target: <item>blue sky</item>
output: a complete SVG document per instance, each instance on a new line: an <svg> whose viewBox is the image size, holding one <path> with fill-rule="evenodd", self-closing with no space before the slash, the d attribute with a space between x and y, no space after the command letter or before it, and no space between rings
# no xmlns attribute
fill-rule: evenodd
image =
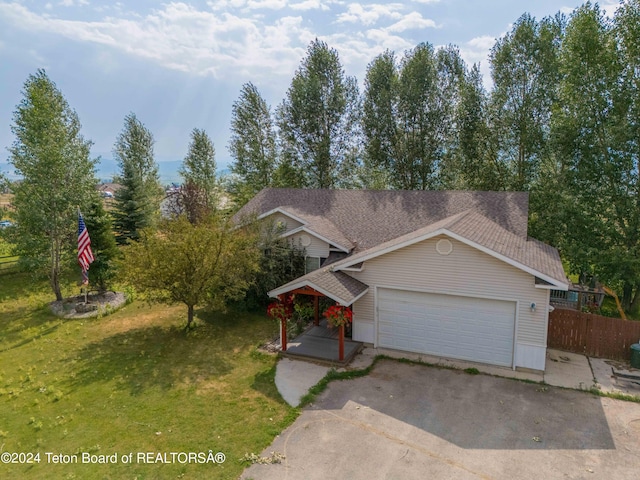
<svg viewBox="0 0 640 480"><path fill-rule="evenodd" d="M0 2L0 164L8 159L7 147L14 141L9 127L26 77L43 67L81 118L84 136L94 142L92 154L110 160L112 147L128 113L133 111L155 136L155 157L158 162L182 160L186 152L192 128L204 128L214 141L219 168L225 168L230 160L227 148L232 105L244 83L254 82L273 109L281 102L310 41L317 37L338 50L347 75L355 75L361 86L368 62L387 48L401 54L422 41L435 45L456 44L467 63L480 62L487 84L491 84L487 56L496 39L508 31L520 15L527 11L539 19L560 11L568 13L584 2L573 0L417 0L393 3L340 0L243 0L154 2L150 1L120 2L97 0L69 0ZM618 0L603 0L599 5L612 14Z"/></svg>

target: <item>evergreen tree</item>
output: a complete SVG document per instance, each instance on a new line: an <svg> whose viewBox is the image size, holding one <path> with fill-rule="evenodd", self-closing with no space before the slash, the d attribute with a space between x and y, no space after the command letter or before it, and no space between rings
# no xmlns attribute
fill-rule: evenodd
<svg viewBox="0 0 640 480"><path fill-rule="evenodd" d="M118 161L120 169L119 181L123 186L115 194L114 228L116 232L116 239L118 243L123 244L130 240L137 240L142 229L153 226L157 220L162 192L159 181L158 167L154 160L153 145L154 141L151 132L131 113L125 117L124 127L117 139L114 148L114 155Z"/></svg>
<svg viewBox="0 0 640 480"><path fill-rule="evenodd" d="M185 181L179 190L171 194L175 214L185 214L191 223L197 223L217 209L219 203L218 182L216 174L215 149L211 140L204 130L195 129L192 132L188 152L179 171Z"/></svg>
<svg viewBox="0 0 640 480"><path fill-rule="evenodd" d="M188 148L188 152L179 171L186 183L190 182L202 190L210 201L212 207L216 205L218 184L217 179L216 172L215 149L212 141L205 131L195 128L191 134L191 141Z"/></svg>
<svg viewBox="0 0 640 480"><path fill-rule="evenodd" d="M116 273L116 262L118 255L118 251L113 230L112 220L109 214L105 211L102 200L96 196L92 196L91 202L87 211L82 213L91 241L91 247L94 258L94 262L90 264L89 275L90 283L96 286L101 293L109 289Z"/></svg>

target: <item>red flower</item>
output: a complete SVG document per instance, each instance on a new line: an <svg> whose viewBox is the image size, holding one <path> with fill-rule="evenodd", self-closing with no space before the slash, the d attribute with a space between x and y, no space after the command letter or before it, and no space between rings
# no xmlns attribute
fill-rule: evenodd
<svg viewBox="0 0 640 480"><path fill-rule="evenodd" d="M327 308L323 314L327 319L327 322L332 326L340 326L345 325L352 322L352 317L353 317L351 308L338 305L334 305Z"/></svg>
<svg viewBox="0 0 640 480"><path fill-rule="evenodd" d="M280 321L287 320L292 317L293 313L293 295L283 295L279 297L279 301L273 302L267 306L267 315L275 319Z"/></svg>

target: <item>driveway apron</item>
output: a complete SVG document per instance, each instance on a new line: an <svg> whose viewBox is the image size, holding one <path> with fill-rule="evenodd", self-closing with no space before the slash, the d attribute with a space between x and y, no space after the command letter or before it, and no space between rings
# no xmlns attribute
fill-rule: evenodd
<svg viewBox="0 0 640 480"><path fill-rule="evenodd" d="M537 479L544 478L577 479L582 478L637 479L640 471L640 404L599 397L583 392L483 375L471 375L461 371L384 360L377 363L370 375L353 380L332 382L324 393L260 455L268 458L274 451L285 456L280 464L264 465L256 464L246 469L241 478L258 480L283 479L347 479L351 480L448 478L455 479Z"/></svg>

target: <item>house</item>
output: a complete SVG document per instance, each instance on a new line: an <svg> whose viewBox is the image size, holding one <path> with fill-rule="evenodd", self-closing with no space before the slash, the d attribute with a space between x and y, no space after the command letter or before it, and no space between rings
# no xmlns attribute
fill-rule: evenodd
<svg viewBox="0 0 640 480"><path fill-rule="evenodd" d="M109 183L102 183L97 186L97 188L103 198L114 198L115 192L121 188L122 188L122 184L107 182Z"/></svg>
<svg viewBox="0 0 640 480"><path fill-rule="evenodd" d="M273 221L280 225L283 237L306 249L307 274L268 293L273 297L302 289L326 296L353 310L352 339L375 346L517 368L545 370L550 290L567 290L568 283L557 249L527 236L528 194L519 192L412 191L264 189L236 214L236 220L250 216Z"/></svg>

